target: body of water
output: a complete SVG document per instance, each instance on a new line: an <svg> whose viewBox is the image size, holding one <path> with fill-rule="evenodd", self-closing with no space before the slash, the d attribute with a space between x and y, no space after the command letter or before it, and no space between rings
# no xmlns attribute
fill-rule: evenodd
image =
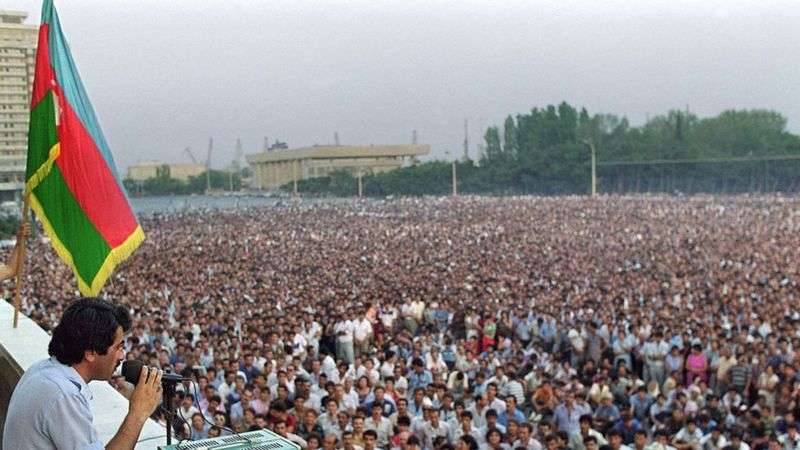
<svg viewBox="0 0 800 450"><path fill-rule="evenodd" d="M246 207L271 206L294 201L294 199L256 196L219 196L194 195L190 196L162 196L130 198L131 206L137 215L144 214L178 212L183 212L206 209L233 209Z"/></svg>
<svg viewBox="0 0 800 450"><path fill-rule="evenodd" d="M299 203L307 204L324 203L344 203L358 201L354 198L303 198L281 197L270 197L254 195L212 196L206 195L193 195L189 196L164 196L142 197L130 197L130 203L136 215L145 215L157 213L165 213L186 212L213 209L233 209L253 207L295 205ZM360 201L376 201L369 199L363 199Z"/></svg>

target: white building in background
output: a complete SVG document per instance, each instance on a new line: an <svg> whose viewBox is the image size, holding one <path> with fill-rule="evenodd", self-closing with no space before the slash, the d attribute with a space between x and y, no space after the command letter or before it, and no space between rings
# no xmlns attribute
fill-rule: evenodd
<svg viewBox="0 0 800 450"><path fill-rule="evenodd" d="M289 182L327 176L336 171L345 171L354 176L382 173L410 165L418 158L430 154L430 145L386 145L352 146L333 145L269 151L247 155L247 160L253 171L251 186L256 189L276 189Z"/></svg>
<svg viewBox="0 0 800 450"><path fill-rule="evenodd" d="M34 76L38 26L24 23L28 14L24 12L0 10L0 201L13 200L19 195L24 184L27 148L30 96Z"/></svg>

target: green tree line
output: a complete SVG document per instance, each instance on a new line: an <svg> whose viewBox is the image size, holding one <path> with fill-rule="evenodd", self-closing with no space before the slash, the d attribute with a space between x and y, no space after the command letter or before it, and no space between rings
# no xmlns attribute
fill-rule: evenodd
<svg viewBox="0 0 800 450"><path fill-rule="evenodd" d="M138 196L173 195L181 195L202 194L206 192L207 184L206 171L196 176L192 176L186 181L171 178L168 170L158 170L156 176L143 181L136 181L129 179L122 181L129 195ZM242 178L241 173L215 170L209 170L210 189L219 191L232 189L236 191L240 190L242 185Z"/></svg>
<svg viewBox="0 0 800 450"><path fill-rule="evenodd" d="M800 136L787 132L787 120L777 112L765 110L729 110L714 117L700 118L686 111L674 110L651 119L639 127L631 126L626 118L610 114L589 114L585 108L579 110L564 102L506 117L502 125L489 127L484 134L484 151L478 161L457 161L459 192L493 194L584 194L590 191L591 170L590 147L596 148L598 191L615 193L636 192L730 193L775 191L800 192L800 158L800 140ZM435 161L363 178L364 194L371 196L400 195L441 195L451 192L451 163ZM302 193L342 196L357 195L357 180L348 172L338 172L326 177L298 182L298 190ZM291 191L291 183L282 188Z"/></svg>

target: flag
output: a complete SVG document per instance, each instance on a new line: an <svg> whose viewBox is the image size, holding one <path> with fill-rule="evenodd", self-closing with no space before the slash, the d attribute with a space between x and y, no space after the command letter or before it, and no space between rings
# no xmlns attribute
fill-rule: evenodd
<svg viewBox="0 0 800 450"><path fill-rule="evenodd" d="M60 26L59 20L52 0L44 0L38 39L35 74L31 101L25 194L59 256L72 268L82 294L96 296L115 267L133 253L144 239L144 233L131 209L111 154L81 80Z"/></svg>

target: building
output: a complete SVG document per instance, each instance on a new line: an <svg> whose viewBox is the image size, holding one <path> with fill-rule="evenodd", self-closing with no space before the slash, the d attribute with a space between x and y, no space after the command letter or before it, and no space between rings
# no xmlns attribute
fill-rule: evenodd
<svg viewBox="0 0 800 450"><path fill-rule="evenodd" d="M335 171L344 170L355 176L386 172L412 164L419 157L430 153L430 145L378 145L376 146L316 146L304 148L269 151L246 156L253 173L251 187L258 189L275 189L289 182L325 176Z"/></svg>
<svg viewBox="0 0 800 450"><path fill-rule="evenodd" d="M183 181L188 181L190 177L195 177L205 173L206 169L205 166L200 164L187 163L185 164L171 164L168 166L169 174L171 178Z"/></svg>
<svg viewBox="0 0 800 450"><path fill-rule="evenodd" d="M148 161L128 166L125 178L134 181L144 181L148 179L157 177L160 171L165 164L157 161Z"/></svg>
<svg viewBox="0 0 800 450"><path fill-rule="evenodd" d="M0 200L13 200L17 198L24 184L26 163L30 97L35 69L35 53L37 41L38 27L24 23L28 13L22 12L0 10Z"/></svg>
<svg viewBox="0 0 800 450"><path fill-rule="evenodd" d="M148 161L129 166L127 170L126 179L137 181L144 181L151 178L155 178L160 175L166 175L171 178L183 181L188 181L190 177L198 176L204 173L206 169L202 164L169 164L157 161Z"/></svg>

